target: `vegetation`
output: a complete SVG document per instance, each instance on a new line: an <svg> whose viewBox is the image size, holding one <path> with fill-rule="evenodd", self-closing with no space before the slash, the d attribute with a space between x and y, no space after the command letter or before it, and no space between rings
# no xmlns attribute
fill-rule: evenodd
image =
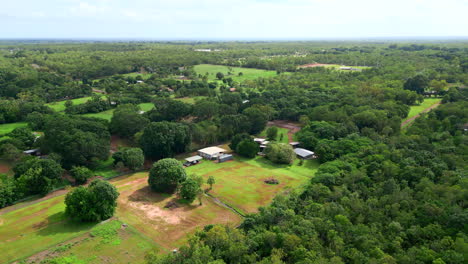
<svg viewBox="0 0 468 264"><path fill-rule="evenodd" d="M123 148L113 154L112 157L114 160L114 164L119 164L117 163L121 162L123 166L127 167L131 170L136 170L142 167L144 163L144 156L143 151L139 148Z"/></svg>
<svg viewBox="0 0 468 264"><path fill-rule="evenodd" d="M108 219L113 216L115 209L117 205L116 201L119 195L115 187L111 184L105 181L99 180L95 180L87 187L80 186L68 193L65 199L66 208L65 210L65 214L70 217L85 222L96 222Z"/></svg>
<svg viewBox="0 0 468 264"><path fill-rule="evenodd" d="M271 142L273 143L268 144L264 151L265 155L265 157L275 163L282 164L291 164L293 161L296 155L293 149L289 144L283 143L277 143Z"/></svg>
<svg viewBox="0 0 468 264"><path fill-rule="evenodd" d="M70 175L75 179L75 183L78 184L82 184L86 183L88 179L92 177L93 175L92 171L86 167L78 166L74 166L70 171Z"/></svg>
<svg viewBox="0 0 468 264"><path fill-rule="evenodd" d="M148 183L152 190L157 192L174 193L177 188L179 184L185 181L187 177L184 169L182 165L179 161L169 158L165 158L167 159L162 159L157 162L153 164L149 174Z"/></svg>

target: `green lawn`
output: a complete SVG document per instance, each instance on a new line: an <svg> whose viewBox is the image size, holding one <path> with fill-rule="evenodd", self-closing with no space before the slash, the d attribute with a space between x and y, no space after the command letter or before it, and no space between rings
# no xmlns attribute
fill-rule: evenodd
<svg viewBox="0 0 468 264"><path fill-rule="evenodd" d="M58 112L61 112L65 110L65 103L69 100L63 100L65 101L52 102L45 105L48 106L52 108L54 110ZM86 102L92 98L91 96L87 96L89 97L85 97L73 99L71 100L75 105L82 104Z"/></svg>
<svg viewBox="0 0 468 264"><path fill-rule="evenodd" d="M231 75L227 75L229 71L228 66L218 65L205 64L202 64L194 66L194 70L199 74L204 75L208 72L208 80L212 81L216 80L216 75L219 71L224 74L225 78L230 77L234 80L240 82L247 80L251 80L256 79L261 77L266 78L273 77L277 75L276 71L271 71L259 69L250 68L232 67ZM243 74L242 76L238 76L241 71Z"/></svg>
<svg viewBox="0 0 468 264"><path fill-rule="evenodd" d="M411 106L407 119L411 118L419 114L432 105L437 103L441 101L443 99L439 98L426 98L425 97L424 102L419 105L417 105Z"/></svg>
<svg viewBox="0 0 468 264"><path fill-rule="evenodd" d="M17 122L15 123L0 124L0 136L7 134L14 130L16 128L28 126L26 122Z"/></svg>
<svg viewBox="0 0 468 264"><path fill-rule="evenodd" d="M289 143L288 134L288 132L289 130L285 128L277 127L278 129L278 133L276 138L275 141L282 143ZM259 137L266 138L267 134L267 131L269 127L266 127L259 135ZM280 136L283 135L282 137Z"/></svg>
<svg viewBox="0 0 468 264"><path fill-rule="evenodd" d="M148 238L144 236L131 226L125 227L122 226L123 222L117 220L113 220L96 226L88 233L84 234L73 241L66 242L53 247L47 251L54 254L53 260L59 262L65 260L71 260L72 263L100 264L105 260L109 263L121 264L132 263L145 263L144 256L148 251L157 249L156 245ZM39 262L40 260L33 256L29 261Z"/></svg>
<svg viewBox="0 0 468 264"><path fill-rule="evenodd" d="M113 159L111 155L106 161L100 161L97 167L93 169L92 170L94 175L100 176L105 178L109 178L114 177L120 174L120 172L114 169L113 164L114 159Z"/></svg>
<svg viewBox="0 0 468 264"><path fill-rule="evenodd" d="M289 188L298 188L308 183L310 179L314 174L319 165L316 160L311 160L305 161L301 167L297 159L293 165L277 165L262 157L257 157L253 159L248 159L235 157L236 160L218 164L211 161L204 160L200 164L193 166L187 168L187 173L200 175L207 179L210 175L215 177L216 183L210 193L225 203L244 213L252 213L257 211L258 207L268 205L276 195ZM278 185L267 185L264 180L272 177L280 181Z"/></svg>
<svg viewBox="0 0 468 264"><path fill-rule="evenodd" d="M113 113L115 109L111 109L109 110L97 113L92 113L84 114L83 116L100 118L103 119L110 121L113 115ZM141 103L143 104L139 104L140 109L144 111L148 111L155 107L153 103Z"/></svg>

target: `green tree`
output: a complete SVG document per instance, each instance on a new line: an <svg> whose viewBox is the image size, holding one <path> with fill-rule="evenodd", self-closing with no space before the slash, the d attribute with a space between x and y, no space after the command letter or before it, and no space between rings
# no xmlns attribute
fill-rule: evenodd
<svg viewBox="0 0 468 264"><path fill-rule="evenodd" d="M195 200L198 194L202 192L201 188L201 184L194 177L190 176L181 184L180 193L181 197L191 203Z"/></svg>
<svg viewBox="0 0 468 264"><path fill-rule="evenodd" d="M270 140L276 140L276 138L278 134L278 128L275 126L273 126L268 128L266 133L267 135L267 139Z"/></svg>
<svg viewBox="0 0 468 264"><path fill-rule="evenodd" d="M259 151L260 151L259 144L255 142L250 138L249 139L245 139L238 144L236 150L237 153L242 156L249 158L254 158Z"/></svg>
<svg viewBox="0 0 468 264"><path fill-rule="evenodd" d="M230 149L236 151L238 144L244 140L249 139L251 139L251 136L249 134L245 133L239 133L241 134L236 134L233 138L232 136L231 143L229 145Z"/></svg>
<svg viewBox="0 0 468 264"><path fill-rule="evenodd" d="M250 131L248 131L252 134L256 134L261 132L265 127L267 123L267 116L264 112L257 108L253 107L248 107L250 108L246 108L243 112L244 115L248 117L250 126Z"/></svg>
<svg viewBox="0 0 468 264"><path fill-rule="evenodd" d="M45 195L54 188L61 178L63 171L62 167L56 161L49 159L41 159L33 157L35 158L30 158L17 164L13 169L15 173L15 179L21 179L24 184L24 191L28 194L40 194Z"/></svg>
<svg viewBox="0 0 468 264"><path fill-rule="evenodd" d="M211 185L210 186L210 190L211 190L213 186L216 182L214 176L209 176L207 180L207 184Z"/></svg>
<svg viewBox="0 0 468 264"><path fill-rule="evenodd" d="M292 147L288 144L271 142L272 143L268 144L264 151L266 157L270 160L275 163L284 164L291 164L293 161L295 157L295 153Z"/></svg>
<svg viewBox="0 0 468 264"><path fill-rule="evenodd" d="M145 116L139 113L139 108L134 105L119 105L115 110L111 119L109 127L111 132L125 138L130 138L134 136L138 132L148 125L149 121Z"/></svg>
<svg viewBox="0 0 468 264"><path fill-rule="evenodd" d="M98 222L112 217L115 211L119 194L115 186L106 181L99 180L95 180L87 187L80 186L68 193L65 199L65 203L66 207L65 214L72 218L85 222Z"/></svg>
<svg viewBox="0 0 468 264"><path fill-rule="evenodd" d="M224 74L222 72L218 72L216 73L216 77L218 80L222 80L224 78Z"/></svg>
<svg viewBox="0 0 468 264"><path fill-rule="evenodd" d="M145 156L158 159L160 158L171 157L175 154L185 152L191 141L191 137L188 126L184 124L174 123L164 121L162 122L158 122L152 123L144 129L143 133L140 138L140 145L144 152Z"/></svg>
<svg viewBox="0 0 468 264"><path fill-rule="evenodd" d="M75 183L78 184L82 184L86 183L87 180L93 176L93 172L86 167L80 166L74 166L70 171L70 175L75 179Z"/></svg>
<svg viewBox="0 0 468 264"><path fill-rule="evenodd" d="M422 94L428 86L429 82L429 80L424 76L420 74L408 79L404 84L404 89L412 91L414 91L419 94Z"/></svg>
<svg viewBox="0 0 468 264"><path fill-rule="evenodd" d="M153 164L149 174L148 183L152 190L157 192L172 193L176 190L180 183L184 182L187 177L184 169L181 163L175 159L169 158L165 158L167 159L162 159Z"/></svg>
<svg viewBox="0 0 468 264"><path fill-rule="evenodd" d="M138 169L142 167L144 163L144 156L143 151L139 148L123 148L113 154L114 164L116 164L120 162L122 162L124 166L128 167L129 169L134 170Z"/></svg>

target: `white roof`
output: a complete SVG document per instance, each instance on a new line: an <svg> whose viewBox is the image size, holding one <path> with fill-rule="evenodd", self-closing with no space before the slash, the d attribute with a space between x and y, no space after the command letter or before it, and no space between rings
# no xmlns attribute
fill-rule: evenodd
<svg viewBox="0 0 468 264"><path fill-rule="evenodd" d="M190 157L189 157L185 159L186 161L191 162L195 161L202 160L202 157L197 155L194 156Z"/></svg>
<svg viewBox="0 0 468 264"><path fill-rule="evenodd" d="M262 142L266 141L266 139L260 138L254 138L254 141L257 142Z"/></svg>
<svg viewBox="0 0 468 264"><path fill-rule="evenodd" d="M305 157L312 155L314 155L314 152L311 151L306 149L300 148L295 148L294 151L298 156Z"/></svg>
<svg viewBox="0 0 468 264"><path fill-rule="evenodd" d="M199 150L199 152L201 152L205 154L210 155L217 154L222 152L226 152L226 150L219 147L213 146L214 147L209 147L202 149Z"/></svg>

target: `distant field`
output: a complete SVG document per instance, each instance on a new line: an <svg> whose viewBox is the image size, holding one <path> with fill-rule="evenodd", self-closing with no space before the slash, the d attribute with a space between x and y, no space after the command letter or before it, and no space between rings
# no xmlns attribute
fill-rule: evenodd
<svg viewBox="0 0 468 264"><path fill-rule="evenodd" d="M240 82L247 80L251 80L256 79L261 77L266 78L273 77L277 75L276 71L271 71L259 69L247 68L236 67L232 67L231 75L227 75L229 71L228 66L218 65L205 64L202 64L194 66L194 70L199 74L204 75L208 72L208 80L212 81L217 80L216 75L219 72L223 73L226 78L230 77L234 80ZM242 76L238 76L241 71L243 74Z"/></svg>
<svg viewBox="0 0 468 264"><path fill-rule="evenodd" d="M332 68L340 71L347 72L352 72L354 71L339 69L342 67L349 67L361 70L368 69L372 68L373 67L365 66L351 66L347 65L331 64L326 64L314 63L310 63L312 64L301 65L297 67L300 68L304 68L319 67Z"/></svg>
<svg viewBox="0 0 468 264"><path fill-rule="evenodd" d="M118 188L120 194L115 218L120 221L129 225L128 233L119 231L119 237L114 236L109 244L101 245L101 239L90 239L75 243L69 252L74 254L77 258L92 257L92 259L86 259L91 263L99 263L109 258L118 259L117 262L111 261L104 261L108 263L141 263L144 251L152 247L162 248L166 252L186 242L187 236L207 224L237 224L241 221L240 217L229 210L214 203L211 199L203 198L203 205L199 206L197 201L190 205L179 203L175 196L154 193L150 191L147 185L147 173L136 173L132 175L116 178L110 181ZM88 232L100 226L92 223L83 224L74 222L66 218L64 214L65 207L64 202L65 194L59 196L35 203L29 204L23 203L25 207L21 208L22 204L15 205L16 210L10 211L8 207L0 210L0 247L3 251L0 255L0 263L7 263L25 258L47 250L52 250L61 243L70 244L80 237L88 237ZM176 208L168 209L163 207L170 201L176 201ZM120 255L126 252L136 258L129 261L127 256L120 259ZM152 241L141 239L142 236L150 238ZM89 252L93 252L91 257ZM74 261L68 263L78 263Z"/></svg>
<svg viewBox="0 0 468 264"><path fill-rule="evenodd" d="M83 116L100 118L103 119L110 121L113 115L113 113L115 109L111 109L109 110L97 113L92 113L84 114ZM155 107L153 103L141 103L143 104L139 104L140 109L144 111L148 111Z"/></svg>
<svg viewBox="0 0 468 264"><path fill-rule="evenodd" d="M302 166L297 165L300 161L296 160L293 165L277 165L262 157L257 157L253 159L247 159L236 157L234 161L225 162L220 164L204 160L200 164L193 166L187 168L188 174L196 174L202 176L206 179L210 176L214 176L216 183L210 193L225 203L239 210L244 213L252 213L257 211L258 207L268 205L277 194L281 193L288 188L297 188L308 183L318 167L318 162L314 160L305 161ZM271 177L280 181L279 185L271 185L264 183L264 180ZM210 187L206 184L206 188Z"/></svg>
<svg viewBox="0 0 468 264"><path fill-rule="evenodd" d="M428 109L428 108L437 103L441 102L442 99L440 98L425 98L423 102L419 105L415 105L410 107L410 110L408 115L406 119L404 120L403 125L406 126L411 123L415 117L420 114L424 112L424 110Z"/></svg>
<svg viewBox="0 0 468 264"><path fill-rule="evenodd" d="M54 102L46 104L46 106L48 106L52 108L54 110L58 112L61 112L65 110L65 104L68 100L63 100L65 101ZM87 97L85 97L73 99L70 100L71 101L76 105L85 103L93 97L89 96Z"/></svg>
<svg viewBox="0 0 468 264"><path fill-rule="evenodd" d="M14 129L19 127L23 127L27 126L27 123L25 122L15 122L17 123L0 124L0 136L1 136L5 134L9 133L14 130Z"/></svg>

